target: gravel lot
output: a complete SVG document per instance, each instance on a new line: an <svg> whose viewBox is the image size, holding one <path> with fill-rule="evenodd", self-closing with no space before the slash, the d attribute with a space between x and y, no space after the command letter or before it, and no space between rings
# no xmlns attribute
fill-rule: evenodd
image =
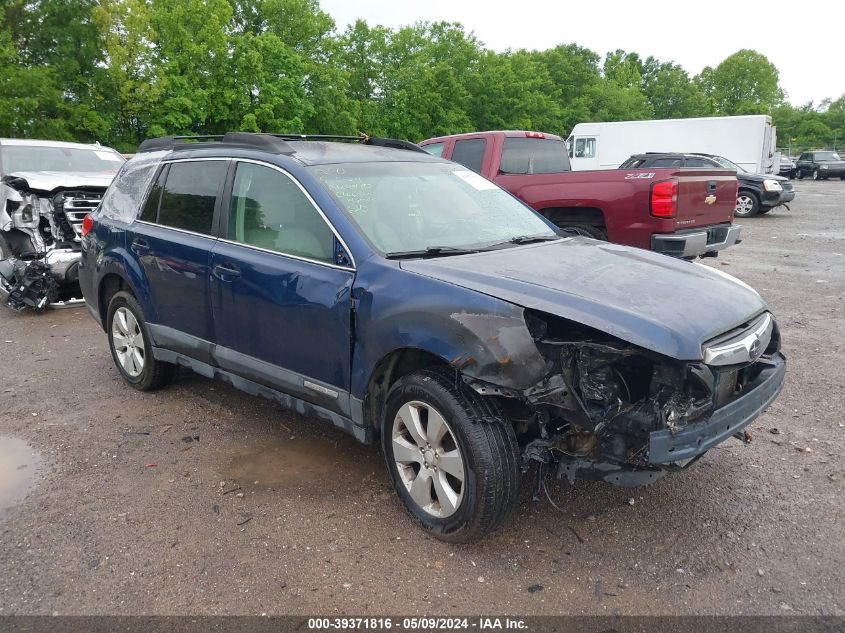
<svg viewBox="0 0 845 633"><path fill-rule="evenodd" d="M750 428L755 440L747 447L733 440L713 450L688 471L666 477L648 488L626 490L592 482L561 483L548 487L561 513L547 501L531 502L531 480L525 482L521 504L501 530L472 547L447 545L425 536L406 516L390 487L380 453L329 427L184 371L170 389L143 395L123 385L110 359L105 336L83 308L56 310L41 316L0 311L0 490L0 614L480 614L845 614L845 477L842 355L845 333L845 182L796 182L797 198L791 209L745 220L744 243L708 263L745 281L763 293L779 319L789 366L786 388L776 404Z"/></svg>

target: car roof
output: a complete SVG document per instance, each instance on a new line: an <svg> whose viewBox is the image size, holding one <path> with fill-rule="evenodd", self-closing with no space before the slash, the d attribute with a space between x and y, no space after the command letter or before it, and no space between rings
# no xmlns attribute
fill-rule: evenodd
<svg viewBox="0 0 845 633"><path fill-rule="evenodd" d="M306 166L332 164L387 162L415 162L446 163L445 159L433 156L415 144L403 140L361 136L355 137L284 135L233 132L222 136L164 137L145 140L138 149L136 157L160 152L163 160L181 158L185 159L206 158L257 158L281 163L292 160Z"/></svg>
<svg viewBox="0 0 845 633"><path fill-rule="evenodd" d="M394 162L448 162L425 152L367 145L358 143L312 141L288 141L289 145L294 149L293 158L306 165L313 165L345 163Z"/></svg>
<svg viewBox="0 0 845 633"><path fill-rule="evenodd" d="M94 150L99 150L116 151L111 148L97 144L90 144L52 140L26 139L0 138L0 146L37 146L44 147L67 148Z"/></svg>
<svg viewBox="0 0 845 633"><path fill-rule="evenodd" d="M534 138L540 140L548 139L553 140L564 141L561 136L550 133L521 130L486 130L488 131L469 132L433 137L420 142L428 144L435 142L440 142L455 138L461 138L469 136L484 135L502 135L508 138L517 137ZM541 134L543 136L527 136L530 134L537 135Z"/></svg>

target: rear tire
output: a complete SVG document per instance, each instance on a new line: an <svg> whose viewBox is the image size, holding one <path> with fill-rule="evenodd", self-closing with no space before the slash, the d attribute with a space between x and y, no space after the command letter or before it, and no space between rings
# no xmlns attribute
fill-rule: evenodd
<svg viewBox="0 0 845 633"><path fill-rule="evenodd" d="M759 198L753 192L747 191L740 191L737 197L737 201L734 213L734 216L744 218L750 217L758 213L760 206Z"/></svg>
<svg viewBox="0 0 845 633"><path fill-rule="evenodd" d="M121 291L114 294L109 303L106 326L110 348L114 362L124 380L132 387L141 391L151 391L162 387L171 382L175 374L176 365L156 360L152 354L151 338L143 316L143 311L133 295L125 291Z"/></svg>
<svg viewBox="0 0 845 633"><path fill-rule="evenodd" d="M520 480L519 453L513 426L498 410L494 402L477 394L465 385L455 373L443 370L419 370L400 378L389 391L382 421L382 447L394 488L411 516L426 530L440 540L452 542L471 542L489 533L508 515L518 499Z"/></svg>

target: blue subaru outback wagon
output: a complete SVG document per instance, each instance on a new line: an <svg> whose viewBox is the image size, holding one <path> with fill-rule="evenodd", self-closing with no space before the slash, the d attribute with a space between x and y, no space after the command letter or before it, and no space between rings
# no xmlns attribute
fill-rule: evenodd
<svg viewBox="0 0 845 633"><path fill-rule="evenodd" d="M461 166L424 153L410 143L386 139L322 138L233 133L220 137L155 139L145 142L116 178L96 212L84 220L80 280L89 311L105 330L118 372L130 386L147 392L168 384L178 365L331 422L363 442L380 441L392 482L411 515L436 537L457 542L478 538L499 524L517 500L521 476L535 463L537 477L591 478L628 486L647 484L668 472L689 466L713 446L733 436L748 438L743 429L778 396L786 372L777 325L762 298L747 285L719 271L654 253L557 232L547 221L491 182Z"/></svg>

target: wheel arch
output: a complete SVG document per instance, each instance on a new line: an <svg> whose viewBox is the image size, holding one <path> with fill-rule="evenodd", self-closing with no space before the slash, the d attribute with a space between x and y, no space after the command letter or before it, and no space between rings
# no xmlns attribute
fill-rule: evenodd
<svg viewBox="0 0 845 633"><path fill-rule="evenodd" d="M558 226L567 225L578 225L591 226L601 228L607 228L607 223L605 213L601 208L595 207L548 207L537 211L542 215Z"/></svg>
<svg viewBox="0 0 845 633"><path fill-rule="evenodd" d="M458 372L446 359L434 353L418 347L405 347L392 350L382 357L376 364L369 378L364 399L364 409L366 417L372 429L374 438L381 433L380 422L389 391L392 385L402 377L420 369L440 368L453 370L457 377Z"/></svg>

